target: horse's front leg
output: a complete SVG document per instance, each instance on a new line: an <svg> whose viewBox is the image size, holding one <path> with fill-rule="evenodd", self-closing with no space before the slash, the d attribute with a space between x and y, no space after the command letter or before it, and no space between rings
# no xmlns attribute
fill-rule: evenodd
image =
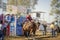
<svg viewBox="0 0 60 40"><path fill-rule="evenodd" d="M32 33L33 29L30 29L30 36Z"/></svg>

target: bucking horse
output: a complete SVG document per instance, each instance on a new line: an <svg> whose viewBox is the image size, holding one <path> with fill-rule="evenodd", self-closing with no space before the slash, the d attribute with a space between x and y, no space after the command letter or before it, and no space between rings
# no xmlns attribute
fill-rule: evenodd
<svg viewBox="0 0 60 40"><path fill-rule="evenodd" d="M23 25L24 36L25 35L27 37L31 35L32 32L35 36L36 31L38 28L40 24L38 23L33 22L35 21L26 21Z"/></svg>

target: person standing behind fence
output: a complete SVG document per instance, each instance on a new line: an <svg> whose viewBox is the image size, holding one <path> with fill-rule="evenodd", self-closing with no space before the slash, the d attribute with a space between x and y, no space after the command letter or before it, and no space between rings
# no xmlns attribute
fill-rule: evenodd
<svg viewBox="0 0 60 40"><path fill-rule="evenodd" d="M0 21L0 40L4 40L4 35L2 29L2 21Z"/></svg>
<svg viewBox="0 0 60 40"><path fill-rule="evenodd" d="M52 37L55 37L55 27L54 23L51 23L50 27L52 31L51 30L52 34Z"/></svg>
<svg viewBox="0 0 60 40"><path fill-rule="evenodd" d="M44 24L43 23L44 31L43 35L46 35L46 30L47 26L48 25Z"/></svg>

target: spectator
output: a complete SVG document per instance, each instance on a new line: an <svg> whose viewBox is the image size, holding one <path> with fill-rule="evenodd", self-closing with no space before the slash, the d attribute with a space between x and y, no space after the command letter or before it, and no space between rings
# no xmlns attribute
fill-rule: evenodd
<svg viewBox="0 0 60 40"><path fill-rule="evenodd" d="M2 29L2 21L0 21L0 40L4 40L4 35Z"/></svg>
<svg viewBox="0 0 60 40"><path fill-rule="evenodd" d="M51 30L52 34L52 37L55 37L55 26L53 22L50 26L50 27L52 31Z"/></svg>
<svg viewBox="0 0 60 40"><path fill-rule="evenodd" d="M43 30L44 32L43 24L40 24L39 28L40 32L41 30L44 36L44 34Z"/></svg>
<svg viewBox="0 0 60 40"><path fill-rule="evenodd" d="M44 30L44 35L46 35L46 31L47 25L45 24L43 24Z"/></svg>
<svg viewBox="0 0 60 40"><path fill-rule="evenodd" d="M44 35L46 35L46 31L47 25L46 24L42 24L44 29L43 34Z"/></svg>

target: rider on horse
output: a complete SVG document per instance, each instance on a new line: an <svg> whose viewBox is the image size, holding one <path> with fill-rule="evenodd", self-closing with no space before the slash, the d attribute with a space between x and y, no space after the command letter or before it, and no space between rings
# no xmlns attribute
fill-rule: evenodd
<svg viewBox="0 0 60 40"><path fill-rule="evenodd" d="M30 14L29 14L25 17L30 21L32 20L32 18Z"/></svg>

